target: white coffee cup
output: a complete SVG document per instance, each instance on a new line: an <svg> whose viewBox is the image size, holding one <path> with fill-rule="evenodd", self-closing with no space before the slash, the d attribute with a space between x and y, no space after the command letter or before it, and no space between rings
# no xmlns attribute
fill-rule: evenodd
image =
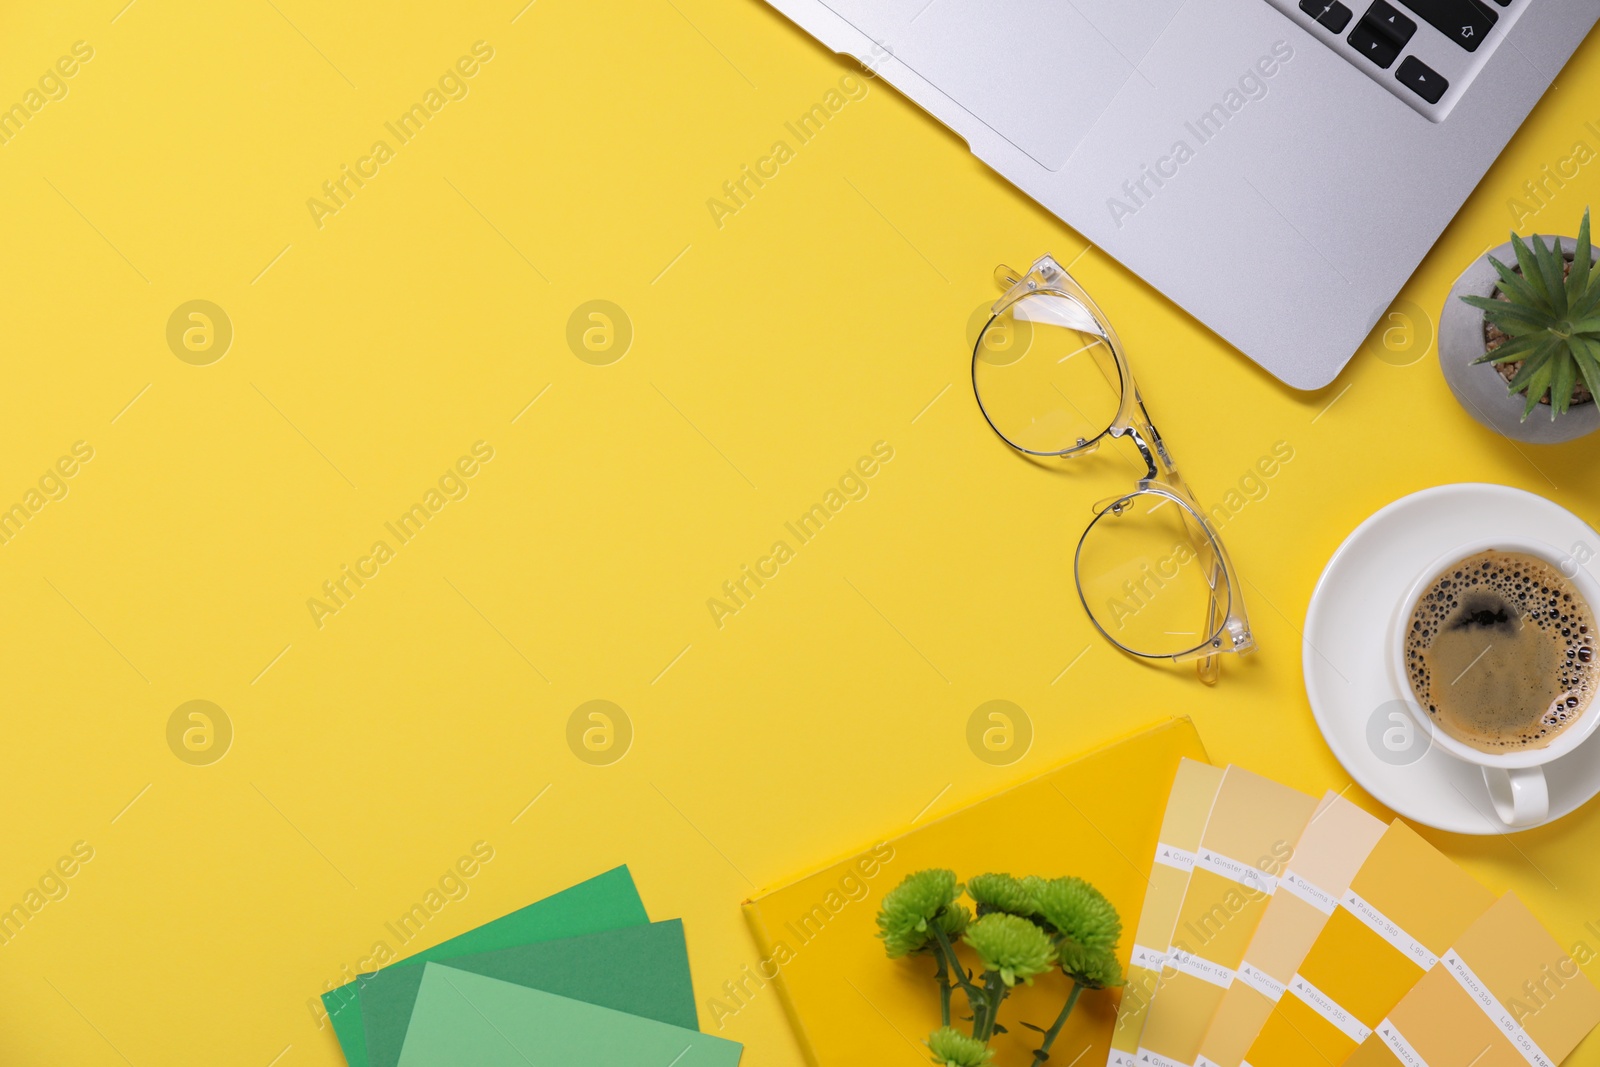
<svg viewBox="0 0 1600 1067"><path fill-rule="evenodd" d="M1510 538L1502 538L1461 545L1435 559L1412 584L1391 623L1389 639L1391 678L1411 711L1431 739L1431 745L1453 757L1480 766L1497 816L1509 827L1520 828L1542 823L1549 815L1549 795L1543 767L1578 748L1600 725L1600 699L1592 699L1577 720L1564 727L1547 746L1502 753L1485 752L1456 739L1435 725L1427 711L1416 701L1406 664L1405 635L1418 602L1436 580L1462 560L1490 550L1534 556L1554 566L1571 584L1575 594L1587 602L1592 616L1600 612L1600 582L1568 553L1538 541Z"/></svg>

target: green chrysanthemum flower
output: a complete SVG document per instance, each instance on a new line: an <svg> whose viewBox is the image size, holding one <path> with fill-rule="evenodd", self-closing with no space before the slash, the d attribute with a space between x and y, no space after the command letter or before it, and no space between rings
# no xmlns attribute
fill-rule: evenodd
<svg viewBox="0 0 1600 1067"><path fill-rule="evenodd" d="M1026 917L1035 914L1036 906L1032 896L1022 881L1006 873L986 873L972 877L967 884L967 891L977 906L977 912L980 917L995 912L1001 912Z"/></svg>
<svg viewBox="0 0 1600 1067"><path fill-rule="evenodd" d="M964 934L973 920L973 914L964 904L954 903L948 907L937 917L936 922L946 935L947 939L953 942Z"/></svg>
<svg viewBox="0 0 1600 1067"><path fill-rule="evenodd" d="M1056 944L1059 962L1064 973L1078 983L1088 988L1098 989L1124 985L1123 971L1112 949L1088 949L1070 942L1061 941Z"/></svg>
<svg viewBox="0 0 1600 1067"><path fill-rule="evenodd" d="M1122 929L1121 920L1114 906L1094 887L1079 877L1056 878L1042 884L1033 892L1039 915L1067 940L1086 950L1111 950L1116 946Z"/></svg>
<svg viewBox="0 0 1600 1067"><path fill-rule="evenodd" d="M993 913L973 921L965 936L964 941L975 950L985 971L997 971L1008 988L1020 980L1030 985L1032 977L1049 969L1055 958L1055 950L1048 935L1028 919L1004 913Z"/></svg>
<svg viewBox="0 0 1600 1067"><path fill-rule="evenodd" d="M963 890L952 870L930 869L913 873L885 895L877 917L879 937L884 941L888 957L897 958L922 950L931 939L930 924L948 910ZM965 928L965 908L941 921L941 928L949 932L954 922L958 933Z"/></svg>
<svg viewBox="0 0 1600 1067"><path fill-rule="evenodd" d="M988 1048L984 1042L963 1034L951 1027L945 1027L931 1033L926 1043L933 1053L933 1062L941 1067L986 1067L994 1058L994 1052Z"/></svg>

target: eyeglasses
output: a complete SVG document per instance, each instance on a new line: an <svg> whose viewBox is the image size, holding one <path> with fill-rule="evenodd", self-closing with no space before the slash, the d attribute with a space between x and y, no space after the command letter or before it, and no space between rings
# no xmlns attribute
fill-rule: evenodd
<svg viewBox="0 0 1600 1067"><path fill-rule="evenodd" d="M990 426L1012 448L1034 457L1077 457L1095 451L1106 438L1130 438L1147 467L1133 491L1097 503L1076 548L1073 571L1080 600L1093 625L1113 644L1134 656L1177 663L1196 661L1198 676L1208 685L1218 680L1220 652L1246 653L1254 648L1237 574L1211 522L1179 473L1142 400L1118 337L1094 302L1053 258L1045 255L1023 275L1003 265L994 274L1004 293L974 344L972 374L977 403Z"/></svg>

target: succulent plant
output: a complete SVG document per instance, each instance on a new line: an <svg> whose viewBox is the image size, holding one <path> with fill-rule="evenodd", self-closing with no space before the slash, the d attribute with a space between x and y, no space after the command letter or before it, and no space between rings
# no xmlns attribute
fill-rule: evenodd
<svg viewBox="0 0 1600 1067"><path fill-rule="evenodd" d="M1581 401L1580 382L1591 398L1600 397L1600 273L1592 269L1589 212L1585 210L1570 265L1558 245L1548 248L1537 234L1529 244L1512 234L1517 263L1515 269L1488 257L1500 277L1499 297L1463 296L1462 300L1482 310L1485 320L1504 334L1506 339L1475 362L1501 364L1521 363L1509 380L1510 393L1527 396L1523 420L1547 397L1552 419L1566 412L1577 397Z"/></svg>

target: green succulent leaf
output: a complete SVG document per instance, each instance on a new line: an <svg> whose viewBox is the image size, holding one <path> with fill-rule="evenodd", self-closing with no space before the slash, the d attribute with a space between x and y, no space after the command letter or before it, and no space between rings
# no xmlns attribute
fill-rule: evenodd
<svg viewBox="0 0 1600 1067"><path fill-rule="evenodd" d="M1600 401L1600 342L1586 337L1575 336L1569 340L1569 346L1582 378L1592 397Z"/></svg>
<svg viewBox="0 0 1600 1067"><path fill-rule="evenodd" d="M1535 296L1535 304L1545 310L1549 309L1551 303L1549 294L1545 287L1544 280L1534 253L1519 235L1512 234L1512 243L1522 275Z"/></svg>
<svg viewBox="0 0 1600 1067"><path fill-rule="evenodd" d="M1569 306L1569 317L1575 321L1587 321L1590 316L1600 309L1600 283L1600 275L1591 273L1591 282L1587 294Z"/></svg>
<svg viewBox="0 0 1600 1067"><path fill-rule="evenodd" d="M1522 366L1512 378L1509 384L1509 389L1513 394L1529 387L1534 376L1550 362L1560 342L1551 338L1546 338L1533 353L1526 358ZM1533 394L1532 400L1536 403L1542 394Z"/></svg>
<svg viewBox="0 0 1600 1067"><path fill-rule="evenodd" d="M1553 242L1553 247L1547 247L1536 233L1533 237L1534 257L1538 265L1548 298L1551 312L1558 317L1564 317L1567 311L1567 301L1564 272L1564 258L1560 251L1559 239Z"/></svg>
<svg viewBox="0 0 1600 1067"><path fill-rule="evenodd" d="M1502 263L1493 256L1488 256L1488 260L1498 273L1500 280L1499 287L1504 291L1517 303L1529 306L1536 304L1538 300L1528 283L1513 269ZM1470 303L1487 298L1467 298ZM1494 301L1499 304L1505 301Z"/></svg>
<svg viewBox="0 0 1600 1067"><path fill-rule="evenodd" d="M1576 363L1563 343L1560 350L1552 360L1553 371L1550 388L1551 411L1552 419L1564 413L1569 409L1578 374Z"/></svg>
<svg viewBox="0 0 1600 1067"><path fill-rule="evenodd" d="M1548 329L1559 321L1545 311L1535 308L1523 307L1513 303L1492 298L1473 296L1467 296L1462 298L1466 302L1483 310L1485 318L1511 333L1508 324L1524 324L1542 329Z"/></svg>
<svg viewBox="0 0 1600 1067"><path fill-rule="evenodd" d="M1548 307L1549 301L1548 293L1544 289L1543 280L1531 249L1518 234L1512 233L1511 241L1521 274L1536 299L1532 303Z"/></svg>
<svg viewBox="0 0 1600 1067"><path fill-rule="evenodd" d="M1526 421L1548 389L1553 372L1550 359L1546 358L1527 379L1523 387L1526 391L1527 398L1522 419ZM1518 391L1513 380L1513 392ZM1522 378L1522 371L1517 375Z"/></svg>
<svg viewBox="0 0 1600 1067"><path fill-rule="evenodd" d="M1498 364L1523 358L1547 339L1543 334L1514 337L1474 361L1476 363L1491 363Z"/></svg>
<svg viewBox="0 0 1600 1067"><path fill-rule="evenodd" d="M1592 264L1592 250L1590 236L1590 215L1587 207L1579 227L1572 268L1566 282L1569 309L1576 306L1580 298L1587 293Z"/></svg>
<svg viewBox="0 0 1600 1067"><path fill-rule="evenodd" d="M1518 314L1523 314L1544 319L1549 317L1535 310L1532 302L1525 304L1514 303L1489 296L1482 296L1475 294L1469 294L1459 297L1463 301L1486 312L1498 312L1508 310Z"/></svg>

